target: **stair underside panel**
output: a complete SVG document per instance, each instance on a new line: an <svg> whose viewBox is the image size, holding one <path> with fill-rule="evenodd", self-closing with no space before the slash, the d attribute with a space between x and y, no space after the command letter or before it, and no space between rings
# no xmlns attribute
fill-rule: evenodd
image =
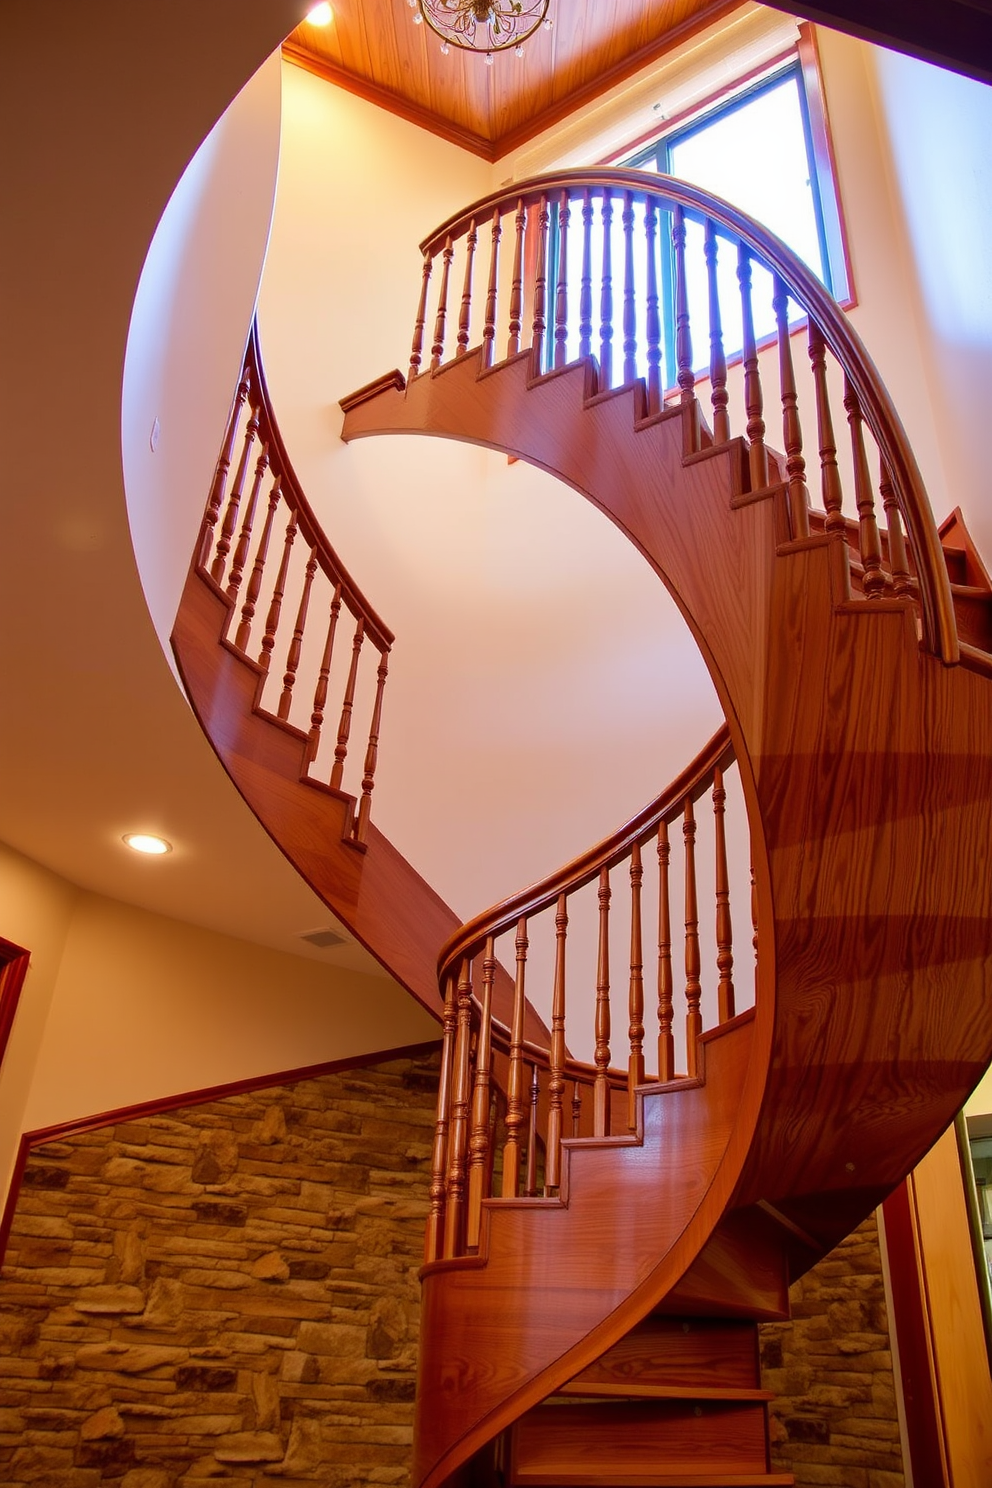
<svg viewBox="0 0 992 1488"><path fill-rule="evenodd" d="M947 668L918 650L910 611L861 603L836 609L829 626L820 618L836 604L836 564L830 548L816 546L779 560L771 590L771 630L782 639L769 658L763 741L752 757L770 867L777 968L775 1052L762 1117L740 1199L769 1201L830 1246L919 1160L978 1080L992 1053L992 696L988 681L961 668Z"/></svg>
<svg viewBox="0 0 992 1488"><path fill-rule="evenodd" d="M265 829L332 912L435 1017L442 1015L435 968L438 950L460 921L373 825L365 852L342 841L354 802L300 781L302 747L298 735L252 712L259 672L236 654L217 645L229 612L222 598L194 573L190 573L172 639L184 685L203 728L231 778Z"/></svg>
<svg viewBox="0 0 992 1488"><path fill-rule="evenodd" d="M698 1255L727 1199L740 1165L723 1170L752 1046L753 1022L747 1019L727 1035L707 1043L705 1084L645 1097L643 1145L566 1143L566 1181L561 1204L491 1201L485 1205L480 1259L433 1266L424 1275L414 1480L434 1487L484 1442L596 1359L662 1298ZM762 1291L757 1304L772 1316L785 1315L787 1282L781 1268L771 1291Z"/></svg>

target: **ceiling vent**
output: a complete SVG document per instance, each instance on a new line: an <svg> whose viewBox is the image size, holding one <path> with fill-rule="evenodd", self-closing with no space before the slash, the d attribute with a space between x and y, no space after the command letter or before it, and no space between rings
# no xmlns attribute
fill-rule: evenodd
<svg viewBox="0 0 992 1488"><path fill-rule="evenodd" d="M331 929L321 929L301 935L302 939L319 948L329 948L346 943L345 937Z"/></svg>

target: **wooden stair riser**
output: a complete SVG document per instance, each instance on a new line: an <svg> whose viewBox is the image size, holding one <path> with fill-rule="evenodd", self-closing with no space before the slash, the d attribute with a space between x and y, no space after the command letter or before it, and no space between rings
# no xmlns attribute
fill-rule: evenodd
<svg viewBox="0 0 992 1488"><path fill-rule="evenodd" d="M569 1386L578 1390L584 1386L611 1385L627 1387L633 1395L643 1385L669 1385L750 1389L760 1385L756 1329L752 1323L697 1318L678 1320L652 1314L640 1322L630 1332L572 1380Z"/></svg>
<svg viewBox="0 0 992 1488"><path fill-rule="evenodd" d="M590 1363L666 1295L704 1245L710 1228L697 1211L704 1199L735 1180L720 1168L738 1111L752 1046L752 1023L748 1018L706 1044L705 1084L644 1098L644 1145L567 1144L562 1203L486 1201L479 1259L433 1265L424 1273L414 1478L418 1482L431 1462L438 1465L425 1482L444 1482L446 1469L439 1461L454 1444L447 1439L447 1403L457 1397L459 1435L485 1430L491 1437Z"/></svg>
<svg viewBox="0 0 992 1488"><path fill-rule="evenodd" d="M613 1482L615 1474L662 1472L762 1473L768 1471L765 1408L762 1403L692 1402L611 1402L544 1405L526 1414L512 1430L510 1484L517 1488L541 1484L570 1485L597 1473L603 1482Z"/></svg>

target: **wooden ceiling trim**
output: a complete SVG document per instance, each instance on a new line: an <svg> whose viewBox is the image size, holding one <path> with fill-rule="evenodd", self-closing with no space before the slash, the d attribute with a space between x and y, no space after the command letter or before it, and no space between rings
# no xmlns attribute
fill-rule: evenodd
<svg viewBox="0 0 992 1488"><path fill-rule="evenodd" d="M285 41L282 48L282 55L286 60L319 77L432 133L491 163L495 161L500 152L492 141L439 115L407 98L378 85L314 54L293 42Z"/></svg>
<svg viewBox="0 0 992 1488"><path fill-rule="evenodd" d="M511 153L579 109L594 102L612 88L626 81L642 69L658 61L677 46L691 40L706 28L722 21L741 8L742 0L712 0L706 7L644 45L589 83L576 89L529 119L526 123L499 136L493 143L494 154L485 157L494 160Z"/></svg>

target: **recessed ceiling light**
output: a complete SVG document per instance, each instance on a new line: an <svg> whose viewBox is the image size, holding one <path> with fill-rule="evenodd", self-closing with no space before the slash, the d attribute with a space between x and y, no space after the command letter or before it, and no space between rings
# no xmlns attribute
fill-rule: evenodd
<svg viewBox="0 0 992 1488"><path fill-rule="evenodd" d="M329 25L333 17L332 6L324 0L316 5L308 12L305 18L307 24L317 27L323 27Z"/></svg>
<svg viewBox="0 0 992 1488"><path fill-rule="evenodd" d="M163 855L172 851L172 844L165 839L156 835L135 832L125 834L122 839L127 846L137 852L149 855Z"/></svg>

